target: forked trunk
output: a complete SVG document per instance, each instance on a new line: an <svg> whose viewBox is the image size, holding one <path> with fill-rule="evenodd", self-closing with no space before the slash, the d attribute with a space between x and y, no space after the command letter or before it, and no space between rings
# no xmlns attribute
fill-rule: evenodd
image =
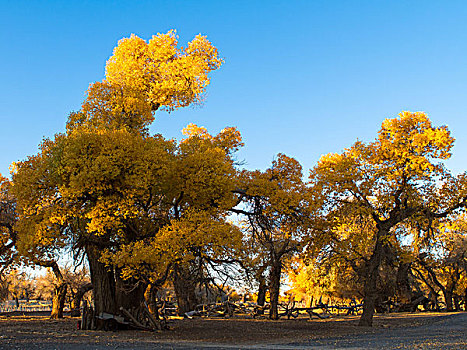
<svg viewBox="0 0 467 350"><path fill-rule="evenodd" d="M409 274L411 267L411 263L405 263L401 262L399 266L397 271L396 282L396 292L399 303L403 305L411 304L413 292L412 291L409 278Z"/></svg>
<svg viewBox="0 0 467 350"><path fill-rule="evenodd" d="M446 288L443 292L446 305L446 311L454 311L453 302L453 292L449 289Z"/></svg>
<svg viewBox="0 0 467 350"><path fill-rule="evenodd" d="M57 284L54 289L54 295L52 301L52 308L51 317L52 319L63 318L63 311L67 290L67 283L66 283L58 265L55 260L41 260L35 262L44 267L51 268L54 275L57 281Z"/></svg>
<svg viewBox="0 0 467 350"><path fill-rule="evenodd" d="M456 267L451 273L447 282L446 289L445 287L444 294L447 310L447 311L451 311L458 310L458 305L456 305L456 300L452 300L454 299L454 292L457 286L458 282L460 278L460 273L458 268Z"/></svg>
<svg viewBox="0 0 467 350"><path fill-rule="evenodd" d="M269 286L270 298L270 309L269 318L273 320L279 319L278 308L279 297L280 289L281 265L280 261L275 263L271 266Z"/></svg>

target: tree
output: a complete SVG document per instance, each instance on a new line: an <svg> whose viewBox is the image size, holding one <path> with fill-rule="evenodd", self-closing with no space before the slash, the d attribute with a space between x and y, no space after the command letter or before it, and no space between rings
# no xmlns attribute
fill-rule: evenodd
<svg viewBox="0 0 467 350"><path fill-rule="evenodd" d="M251 239L259 243L264 250L269 271L269 280L268 287L270 294L270 319L278 319L278 304L280 289L280 281L284 264L286 259L299 251L300 240L306 230L308 215L306 211L305 186L302 180L302 169L300 164L294 159L283 154L279 154L277 160L273 161L272 167L263 172L259 171L248 172L244 171L242 175L242 183L236 191L239 197L239 205L230 211L246 217L246 223Z"/></svg>
<svg viewBox="0 0 467 350"><path fill-rule="evenodd" d="M305 265L303 271L299 271L296 281L297 287L313 292L315 298L323 295L334 296L340 298L362 298L363 294L362 282L365 277L364 265L366 260L371 256L372 246L376 232L376 227L371 217L360 211L355 211L353 207L338 204L333 208L321 213L321 218L315 218L312 227L309 231L312 235L306 243L306 249L303 255L303 260L301 265Z"/></svg>
<svg viewBox="0 0 467 350"><path fill-rule="evenodd" d="M67 287L56 261L57 246L50 247L46 241L37 242L36 246L32 249L23 238L24 238L18 230L19 228L17 206L17 199L19 194L12 185L9 180L0 176L0 199L0 223L2 244L1 249L2 262L0 272L11 267L15 263L35 264L40 266L52 268L59 283L56 286L52 309L51 318L59 318L63 317L63 310ZM36 164L37 158L31 158L31 162ZM31 228L29 226L26 231Z"/></svg>
<svg viewBox="0 0 467 350"><path fill-rule="evenodd" d="M27 263L30 263L51 269L55 275L56 279L51 318L62 318L64 305L67 291L67 286L57 262L63 248L70 244L72 238L65 233L70 232L64 224L64 220L59 217L64 208L56 195L57 185L56 176L50 168L51 152L55 144L46 139L41 145L41 154L29 157L26 161L15 164L15 170L12 174L13 182L12 192L17 202L17 221L13 224L16 236L15 248ZM56 138L61 139L61 135Z"/></svg>
<svg viewBox="0 0 467 350"><path fill-rule="evenodd" d="M365 262L366 277L364 283L364 310L359 324L363 326L371 326L376 302L378 273L382 262L391 252L391 240L396 233L398 226L409 220L415 220L426 226L435 218L445 217L463 209L466 199L465 174L454 178L438 160L448 159L454 141L446 127L434 127L426 115L421 112L414 113L402 112L397 118L385 120L375 141L367 144L358 141L351 147L340 154L330 154L323 156L310 174L310 181L316 194L321 192L326 202L324 213L337 206L345 206L369 216L374 222L376 229L371 255Z"/></svg>
<svg viewBox="0 0 467 350"><path fill-rule="evenodd" d="M377 232L377 228L373 219L366 213L344 204L338 205L332 210L325 214L325 219L320 224L319 231L308 243L304 261L307 265L303 272L299 273L296 284L299 288L303 282L307 288L323 294L345 299L361 299L364 294L364 282L367 277L367 263L372 255ZM400 224L388 240L384 257L381 262L376 282L376 296L375 307L378 312L388 311L391 306L397 305L395 310L415 310L425 299L420 295L419 284L411 272L413 257L410 241L411 231L409 226ZM316 222L313 228L317 230Z"/></svg>
<svg viewBox="0 0 467 350"><path fill-rule="evenodd" d="M8 297L12 297L15 301L17 307L19 307L19 299L24 299L29 300L33 293L34 287L34 281L30 277L25 271L21 271L17 269L11 269L2 279L2 290L0 294L2 301L7 299Z"/></svg>
<svg viewBox="0 0 467 350"><path fill-rule="evenodd" d="M176 144L158 135L150 136L147 128L154 118L154 112L162 107L169 111L201 101L203 92L209 83L208 73L218 68L222 62L215 48L203 36L198 36L184 49L178 49L175 31L153 37L148 43L135 36L120 41L106 67L106 79L91 85L81 110L70 114L66 134L59 134L52 140L46 140L41 144L39 154L17 164L17 169L13 176L15 191L19 199L19 230L24 251L33 250L47 256L65 246L84 251L89 262L96 312L116 313L121 306L128 307L141 302L146 285L137 279L122 280L120 267L107 266L101 260L102 251L116 252L123 245L151 238L169 222L168 217L173 207L173 185L170 176L174 175Z"/></svg>

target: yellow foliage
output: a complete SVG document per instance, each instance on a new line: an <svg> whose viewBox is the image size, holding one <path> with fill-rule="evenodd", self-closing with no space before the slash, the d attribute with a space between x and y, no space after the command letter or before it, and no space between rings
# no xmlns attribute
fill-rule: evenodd
<svg viewBox="0 0 467 350"><path fill-rule="evenodd" d="M127 129L104 129L78 128L66 135L57 135L54 141L45 140L41 146L41 153L17 164L17 170L13 178L21 212L17 227L21 237L20 250L33 254L62 246L71 239L96 242L94 244L115 247L108 251L105 261L118 264L127 249L131 249L132 262L123 270L128 278L131 272L138 275L138 262L145 265L145 255L157 258L152 249L157 247L148 245L148 239L159 248L163 257L149 272L157 274L169 264L192 260L194 255L188 251L188 247L198 247L211 257L218 259L242 240L239 231L231 225L225 222L226 210L234 204L235 170L231 152L241 144L241 135L234 129L226 129L214 137L204 131L205 136L200 137L198 133L191 133L178 144L159 135L151 136L133 132ZM193 131L198 128L192 124Z"/></svg>
<svg viewBox="0 0 467 350"><path fill-rule="evenodd" d="M174 220L159 231L156 236L147 241L139 241L122 246L118 252L114 254L107 252L104 258L122 269L122 278L151 276L155 273L160 275L164 273L166 269L172 266L185 264L197 258L209 258L214 260L229 259L241 248L241 240L242 234L238 228L222 219L211 215L207 212L203 211L188 210L182 218Z"/></svg>
<svg viewBox="0 0 467 350"><path fill-rule="evenodd" d="M128 38L120 40L106 66L106 77L103 81L91 84L88 90L86 99L83 103L80 111L70 114L67 126L68 133L78 128L107 129L115 129L126 128L140 132L145 132L148 125L154 121L154 112L160 108L170 111L201 102L203 94L210 81L208 74L220 67L223 61L218 55L217 49L203 36L199 35L189 43L187 48L179 48L175 31L170 31L166 34L159 34L155 36L148 42L134 35Z"/></svg>
<svg viewBox="0 0 467 350"><path fill-rule="evenodd" d="M208 73L220 67L223 61L218 55L217 49L203 36L199 35L184 49L177 48L178 43L176 34L173 30L165 34L157 34L147 43L142 39L134 35L129 38L120 40L118 45L114 50L113 56L108 60L106 67L106 79L111 85L126 86L144 93L147 101L151 104L152 108L156 109L160 106L169 111L195 103L200 102L201 96L209 82Z"/></svg>
<svg viewBox="0 0 467 350"><path fill-rule="evenodd" d="M454 141L446 127L434 127L424 113L402 112L397 118L385 120L375 141L367 144L357 141L353 146L339 154L330 154L322 156L317 165L309 174L316 193L322 193L322 197L339 202L345 201L371 213L383 220L389 217L391 209L395 208L395 201L406 209L411 206L418 206L422 200L426 206L447 207L460 197L465 191L463 176L454 179L438 160L444 160L450 157L450 151Z"/></svg>

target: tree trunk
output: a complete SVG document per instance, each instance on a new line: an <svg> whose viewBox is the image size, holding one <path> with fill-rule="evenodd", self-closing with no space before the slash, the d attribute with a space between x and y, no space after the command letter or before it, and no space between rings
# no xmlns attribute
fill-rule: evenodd
<svg viewBox="0 0 467 350"><path fill-rule="evenodd" d="M280 261L277 261L272 264L270 274L269 283L270 301L270 305L269 318L273 320L279 319L278 308L280 288L280 284L281 270L282 266Z"/></svg>
<svg viewBox="0 0 467 350"><path fill-rule="evenodd" d="M57 285L55 286L53 299L52 300L52 308L51 317L52 319L63 318L63 311L67 290L67 283L66 283L58 265L55 260L35 260L35 263L39 265L44 267L51 268L54 275L57 280Z"/></svg>
<svg viewBox="0 0 467 350"><path fill-rule="evenodd" d="M450 289L446 288L443 292L446 305L446 311L454 311L453 304L453 293Z"/></svg>
<svg viewBox="0 0 467 350"><path fill-rule="evenodd" d="M268 289L264 278L263 277L260 281L260 283L258 289L257 304L261 306L264 306L266 298L266 293Z"/></svg>
<svg viewBox="0 0 467 350"><path fill-rule="evenodd" d="M94 308L95 314L98 315L103 312L114 314L117 312L115 293L115 280L113 271L109 269L102 263L99 260L101 256L99 248L93 245L88 245L86 248L86 252L89 264L92 284L93 286Z"/></svg>
<svg viewBox="0 0 467 350"><path fill-rule="evenodd" d="M64 307L68 284L62 281L58 286L56 286L54 290L54 294L52 302L52 310L50 318L52 319L56 319L63 318L63 309Z"/></svg>
<svg viewBox="0 0 467 350"><path fill-rule="evenodd" d="M371 327L373 323L373 318L377 296L377 281L379 274L379 268L381 264L383 252L383 246L381 238L388 235L378 231L377 236L377 240L372 255L366 264L364 283L363 312L359 322L359 326L366 326Z"/></svg>
<svg viewBox="0 0 467 350"><path fill-rule="evenodd" d="M460 300L459 295L455 294L453 295L453 299L455 311L459 311L461 310L460 307Z"/></svg>
<svg viewBox="0 0 467 350"><path fill-rule="evenodd" d="M414 267L414 271L417 272L418 276L425 284L428 288L429 290L429 294L428 298L431 302L426 306L430 306L430 310L436 309L434 310L439 311L438 294L438 293L433 286L429 283L428 279L424 277L423 273L418 269Z"/></svg>
<svg viewBox="0 0 467 350"><path fill-rule="evenodd" d="M407 263L401 262L398 268L396 278L396 294L398 298L399 303L404 305L412 303L412 297L413 295L409 279L409 274L411 267L411 262Z"/></svg>
<svg viewBox="0 0 467 350"><path fill-rule="evenodd" d="M445 300L447 308L447 311L451 311L458 310L458 305L456 305L456 301L454 298L454 292L456 288L461 275L460 271L458 266L454 266L452 269L449 277L447 283L444 296L445 296ZM454 300L454 305L453 303Z"/></svg>
<svg viewBox="0 0 467 350"><path fill-rule="evenodd" d="M71 316L73 317L82 315L81 314L80 309L81 301L85 293L92 289L92 283L88 283L86 284L81 286L75 294L72 299L70 307L71 309Z"/></svg>
<svg viewBox="0 0 467 350"><path fill-rule="evenodd" d="M176 266L174 270L173 281L175 293L177 298L178 308L178 314L182 316L187 312L194 310L198 302L195 292L195 283L193 280L193 276L191 276L189 269L181 266Z"/></svg>

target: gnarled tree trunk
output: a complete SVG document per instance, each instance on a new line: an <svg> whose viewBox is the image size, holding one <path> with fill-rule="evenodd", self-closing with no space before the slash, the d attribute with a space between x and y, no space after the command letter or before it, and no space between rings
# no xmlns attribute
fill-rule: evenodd
<svg viewBox="0 0 467 350"><path fill-rule="evenodd" d="M443 291L445 301L446 305L446 311L454 311L453 302L453 293L451 289L445 288Z"/></svg>
<svg viewBox="0 0 467 350"><path fill-rule="evenodd" d="M406 305L411 303L413 294L409 279L409 274L411 267L411 262L405 263L401 262L398 268L396 278L396 294L398 298L399 303Z"/></svg>
<svg viewBox="0 0 467 350"><path fill-rule="evenodd" d="M280 288L280 284L281 270L282 268L280 260L275 262L271 265L271 269L269 279L270 304L269 318L275 320L279 319L278 308Z"/></svg>
<svg viewBox="0 0 467 350"><path fill-rule="evenodd" d="M373 317L375 310L377 295L377 281L379 274L379 268L381 264L383 253L383 246L381 237L385 235L378 231L377 236L377 240L372 255L366 264L365 272L366 274L364 281L363 312L359 321L359 326L366 326L371 327L373 323Z"/></svg>
<svg viewBox="0 0 467 350"><path fill-rule="evenodd" d="M109 269L102 263L99 260L101 256L101 252L97 246L93 245L88 245L86 248L86 254L88 259L90 270L91 280L93 287L94 305L95 313L98 315L103 312L114 314L117 312L116 298L115 293L115 279L113 270Z"/></svg>
<svg viewBox="0 0 467 350"><path fill-rule="evenodd" d="M63 311L67 290L67 284L64 278L56 261L54 260L46 260L48 261L41 260L37 260L34 262L41 266L51 268L54 275L57 280L57 284L54 289L54 295L52 301L52 307L51 318L54 319L63 318Z"/></svg>
<svg viewBox="0 0 467 350"><path fill-rule="evenodd" d="M157 305L156 297L157 289L155 285L151 283L147 286L144 296L148 307L149 312L158 320L159 316Z"/></svg>
<svg viewBox="0 0 467 350"><path fill-rule="evenodd" d="M52 301L52 310L50 318L55 319L63 318L63 312L65 301L67 290L67 286L66 282L61 281L54 289L54 293Z"/></svg>

